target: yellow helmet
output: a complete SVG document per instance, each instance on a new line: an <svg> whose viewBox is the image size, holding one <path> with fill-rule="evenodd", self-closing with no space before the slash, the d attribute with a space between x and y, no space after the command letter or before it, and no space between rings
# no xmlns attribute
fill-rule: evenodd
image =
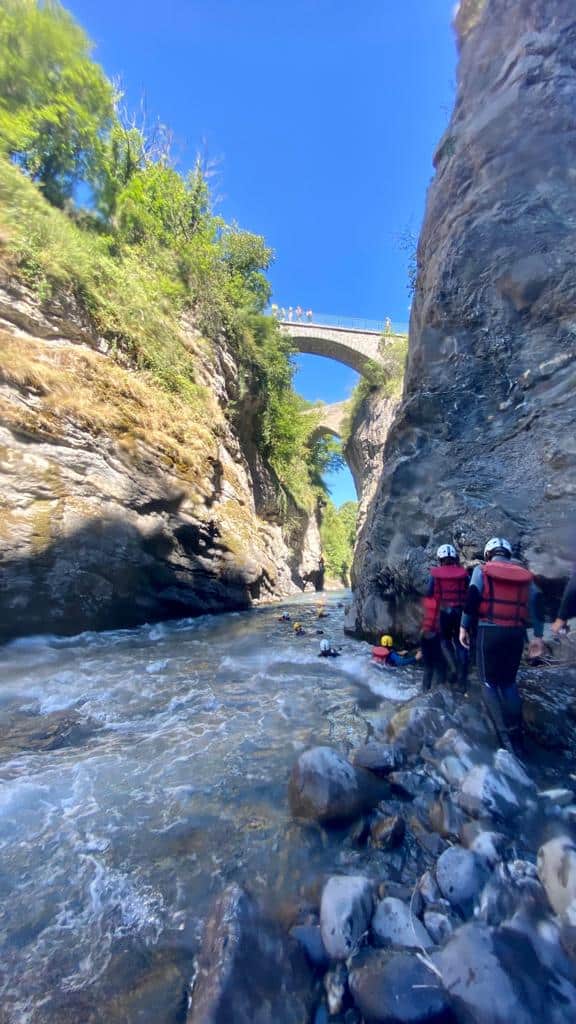
<svg viewBox="0 0 576 1024"><path fill-rule="evenodd" d="M381 636L380 641L380 646L385 647L389 647L389 648L393 647L393 639L391 635L386 634Z"/></svg>
<svg viewBox="0 0 576 1024"><path fill-rule="evenodd" d="M293 630L297 631L298 630L302 628L302 624L299 622L295 622L293 625Z"/></svg>

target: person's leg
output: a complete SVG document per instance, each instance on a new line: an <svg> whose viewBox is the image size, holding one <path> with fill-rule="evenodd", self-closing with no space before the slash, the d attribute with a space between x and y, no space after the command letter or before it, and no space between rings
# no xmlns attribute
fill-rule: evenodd
<svg viewBox="0 0 576 1024"><path fill-rule="evenodd" d="M452 617L452 613L443 609L440 613L440 637L441 653L445 662L444 671L444 678L448 674L450 684L454 685L458 678L458 667L454 645L454 638Z"/></svg>
<svg viewBox="0 0 576 1024"><path fill-rule="evenodd" d="M479 626L477 638L477 665L482 687L482 694L487 711L501 743L508 747L511 743L519 748L521 739L521 717L522 705L516 683L516 679L524 644L524 631L520 629L513 629L495 626Z"/></svg>
<svg viewBox="0 0 576 1024"><path fill-rule="evenodd" d="M428 692L431 689L434 670L433 641L432 637L423 636L421 640L422 661L423 669L423 680L422 687L424 692Z"/></svg>

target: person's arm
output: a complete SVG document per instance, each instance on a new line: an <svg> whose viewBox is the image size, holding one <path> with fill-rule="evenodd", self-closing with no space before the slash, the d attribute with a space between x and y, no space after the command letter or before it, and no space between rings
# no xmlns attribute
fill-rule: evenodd
<svg viewBox="0 0 576 1024"><path fill-rule="evenodd" d="M431 574L428 578L426 590L425 595L427 597L432 597L434 594L434 578Z"/></svg>
<svg viewBox="0 0 576 1024"><path fill-rule="evenodd" d="M572 618L576 617L576 569L569 580L564 591L557 617L552 626L552 630L555 634L559 633L561 629L565 627L568 620Z"/></svg>
<svg viewBox="0 0 576 1024"><path fill-rule="evenodd" d="M473 625L477 621L483 586L483 578L481 566L476 566L472 574L466 597L463 613L462 614L459 638L461 645L468 649L470 648L470 631Z"/></svg>

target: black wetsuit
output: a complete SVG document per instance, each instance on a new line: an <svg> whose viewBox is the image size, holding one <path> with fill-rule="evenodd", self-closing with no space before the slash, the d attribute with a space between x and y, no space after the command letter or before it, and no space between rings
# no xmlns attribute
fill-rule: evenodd
<svg viewBox="0 0 576 1024"><path fill-rule="evenodd" d="M567 621L572 618L576 617L576 568L566 585L557 617L562 620Z"/></svg>

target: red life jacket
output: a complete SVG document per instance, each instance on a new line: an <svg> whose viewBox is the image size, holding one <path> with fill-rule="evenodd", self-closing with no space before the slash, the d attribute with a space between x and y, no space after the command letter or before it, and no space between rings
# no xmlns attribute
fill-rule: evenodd
<svg viewBox="0 0 576 1024"><path fill-rule="evenodd" d="M424 597L422 603L424 612L422 626L422 631L425 633L437 631L440 608L440 603L437 594L429 597Z"/></svg>
<svg viewBox="0 0 576 1024"><path fill-rule="evenodd" d="M391 653L391 649L387 647L377 646L372 647L372 657L377 660L382 661L386 661Z"/></svg>
<svg viewBox="0 0 576 1024"><path fill-rule="evenodd" d="M457 565L433 567L430 571L434 581L434 594L438 597L440 608L462 608L465 602L468 583L468 573L464 567Z"/></svg>
<svg viewBox="0 0 576 1024"><path fill-rule="evenodd" d="M525 627L529 618L529 604L530 586L534 575L522 566L508 562L490 562L482 566L483 580L483 587L479 612L479 620L507 627Z"/></svg>

